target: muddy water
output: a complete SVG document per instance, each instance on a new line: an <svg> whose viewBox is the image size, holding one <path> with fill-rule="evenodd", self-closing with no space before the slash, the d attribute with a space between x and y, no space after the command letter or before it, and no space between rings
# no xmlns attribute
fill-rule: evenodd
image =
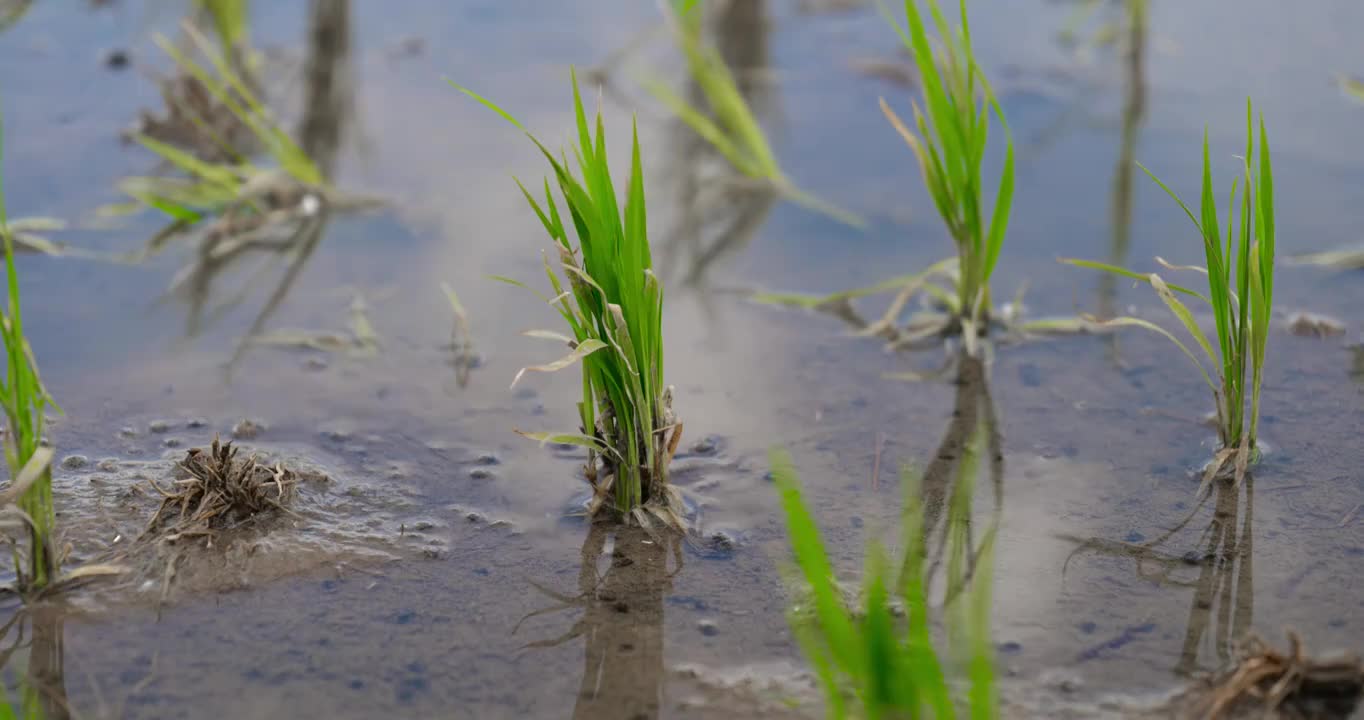
<svg viewBox="0 0 1364 720"><path fill-rule="evenodd" d="M82 455L56 481L76 561L133 543L156 500L129 489L167 474L171 459L250 418L263 427L246 445L313 466L331 479L304 488L296 514L262 534L229 538L219 554L182 559L171 584L153 569L76 594L59 626L67 700L84 715L121 717L785 717L820 713L783 618L786 600L777 570L786 548L763 458L773 442L791 448L837 563L854 580L868 535L893 525L900 495L891 470L904 461L927 465L950 433L958 385L890 383L882 373L937 364L938 355L905 360L850 338L836 320L743 305L724 289L756 286L824 292L864 284L938 260L948 247L908 154L874 108L878 94L905 105L906 90L852 70L868 58L896 62L896 40L869 8L814 14L759 0L727 20L731 61L745 66L787 172L807 189L869 219L862 233L785 204L746 206L706 235L734 240L724 253L679 241L669 268L668 373L688 435L675 472L699 510L699 536L671 548L564 517L584 496L574 453L536 447L510 430L572 427L573 380L540 376L508 391L513 372L556 351L516 332L553 324L553 314L527 294L485 279L495 273L536 281L543 239L508 176L538 177L542 169L526 140L441 82L446 74L495 97L548 139L566 136L566 67L594 65L657 20L651 5L600 1L554 5L524 2L356 4L352 12L356 112L339 158L338 184L391 199L385 212L335 219L265 328L346 331L353 296L363 294L382 349L372 358L251 347L228 377L225 368L284 269L251 285L245 271L218 278L211 300L241 299L188 336L190 304L164 292L191 253L182 249L136 267L25 255L21 265L32 343L65 414L51 432L63 456ZM1350 646L1364 620L1360 394L1345 344L1277 333L1271 342L1262 429L1274 449L1248 486L1197 505L1189 472L1208 455L1207 399L1199 377L1158 337L1078 338L1001 348L987 378L1004 448L1002 481L979 486L978 515L999 514L995 623L1006 696L1019 716L1123 714L1226 660L1238 634L1296 628L1311 647ZM1202 122L1230 167L1244 95L1253 94L1271 124L1280 191L1281 252L1305 252L1356 242L1364 162L1353 151L1361 110L1335 90L1334 73L1364 73L1351 29L1364 26L1364 9L1343 0L1286 13L1278 3L1154 3L1138 70L1112 49L1066 50L1054 40L1068 9L1050 2L974 2L975 36L1021 146L1015 218L995 285L1001 297L1027 281L1026 304L1039 315L1116 307L1164 320L1149 293L1052 264L1055 255L1196 262L1199 248L1171 204L1144 180L1124 181L1123 148L1191 195ZM104 69L102 51L127 47L136 67L165 68L149 38L176 22L169 4L124 2L101 10L44 2L0 38L10 213L81 218L114 197L113 181L151 166L116 136L156 94L139 72ZM630 80L647 66L677 74L667 50L649 49L617 73L604 107L617 128L639 107L657 243L666 244L700 156ZM1276 292L1282 308L1335 314L1352 326L1364 291L1358 275L1284 268ZM252 38L301 69L308 10L303 2L257 7ZM448 349L452 319L440 282L461 293L482 362L460 388ZM134 250L156 227L143 219L114 229L73 230L61 239L105 253ZM282 107L297 106L300 70L280 72Z"/></svg>

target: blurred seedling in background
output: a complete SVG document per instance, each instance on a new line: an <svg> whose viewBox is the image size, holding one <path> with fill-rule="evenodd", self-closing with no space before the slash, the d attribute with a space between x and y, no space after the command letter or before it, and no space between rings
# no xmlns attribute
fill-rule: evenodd
<svg viewBox="0 0 1364 720"><path fill-rule="evenodd" d="M164 107L159 115L150 110L142 110L132 128L123 134L126 140L134 141L141 137L149 137L187 152L200 159L211 162L229 162L244 154L251 154L261 148L250 126L241 120L198 74L183 65L177 65L171 75L147 70L151 80L157 85ZM261 97L262 57L249 44L249 4L244 0L191 0L191 10L183 26L213 35L226 66L253 96ZM197 40L185 32L176 47L181 54L191 53ZM243 101L234 88L229 88L237 102Z"/></svg>
<svg viewBox="0 0 1364 720"><path fill-rule="evenodd" d="M679 96L666 82L652 76L644 76L643 86L677 117L708 143L739 172L741 178L725 180L738 192L766 191L774 196L855 227L863 226L861 219L800 189L784 174L762 127L732 71L716 48L703 39L703 1L663 6L669 27L685 57L689 80L696 91L692 99Z"/></svg>
<svg viewBox="0 0 1364 720"><path fill-rule="evenodd" d="M753 299L763 303L820 310L844 317L854 312L850 301L865 296L896 293L883 317L860 328L858 335L881 337L894 349L912 349L942 345L945 340L960 337L968 354L977 357L992 330L1002 330L1016 336L1092 330L1092 323L1069 318L1023 322L1020 317L1021 301L996 309L992 303L989 283L1003 245L1010 215L1014 184L1014 150L1004 116L974 56L965 2L960 3L960 29L950 27L935 0L926 3L939 36L937 49L929 40L923 17L914 0L904 2L908 30L888 16L912 54L919 76L923 107L915 102L913 130L882 99L880 108L914 154L929 192L956 248L956 256L934 264L924 270L863 288L823 296L783 293L758 293ZM983 169L992 113L1005 135L1005 155L991 212L986 216ZM906 306L918 297L923 308L901 323Z"/></svg>
<svg viewBox="0 0 1364 720"><path fill-rule="evenodd" d="M1275 255L1274 185L1270 149L1262 115L1259 119L1259 154L1254 156L1256 139L1253 107L1247 100L1245 153L1240 160L1242 176L1234 180L1229 194L1226 238L1220 233L1206 129L1204 134L1201 206L1198 216L1167 186L1143 166L1143 170L1178 203L1202 237L1206 267L1172 265L1157 257L1157 262L1166 270L1195 272L1208 278L1208 294L1168 283L1157 273L1142 274L1104 263L1066 258L1063 262L1093 268L1149 283L1191 337L1215 370L1210 374L1197 354L1171 332L1147 320L1124 316L1104 321L1105 326L1138 326L1158 332L1173 341L1192 361L1213 393L1220 446L1206 469L1198 494L1205 492L1214 478L1228 471L1239 482L1260 453L1257 436L1263 366L1272 310ZM1216 328L1216 346L1210 341L1193 315L1176 293L1200 299L1212 309Z"/></svg>
<svg viewBox="0 0 1364 720"><path fill-rule="evenodd" d="M168 217L171 222L125 261L142 262L178 242L192 246L194 257L174 278L167 293L191 304L185 332L194 337L208 323L257 293L257 283L281 266L285 269L228 366L234 366L252 340L261 335L266 321L278 308L316 248L333 213L375 208L382 203L376 198L351 195L336 190L327 180L340 136L341 112L351 88L344 82L348 42L322 47L311 41L300 145L283 129L239 68L246 64L244 3L227 3L234 9L209 13L226 49L219 48L191 23L183 27L190 49L179 48L161 36L156 43L173 59L180 73L193 79L214 103L212 112L225 114L249 132L250 142L239 143L216 132L207 108L180 105L180 111L222 151L224 160L209 160L193 151L147 135L136 135L135 140L157 155L173 173L149 177L128 177L118 186L133 202L101 209L108 216L150 208ZM348 7L346 3L317 3L310 22L336 28L332 35L348 37ZM254 270L233 296L211 305L215 281L252 258L257 261ZM253 158L263 154L268 163L258 164Z"/></svg>
<svg viewBox="0 0 1364 720"><path fill-rule="evenodd" d="M681 116L674 116L666 123L667 160L663 176L674 213L661 245L664 280L679 276L684 285L703 290L692 294L713 317L713 296L709 289L709 274L722 258L738 252L754 238L780 200L770 183L752 180ZM724 64L738 92L757 123L772 123L780 108L772 66L772 24L767 0L708 2L692 11L698 25L694 31L706 36L695 40L713 49L712 56ZM680 91L684 102L697 109L708 105L703 85L696 76L688 74Z"/></svg>

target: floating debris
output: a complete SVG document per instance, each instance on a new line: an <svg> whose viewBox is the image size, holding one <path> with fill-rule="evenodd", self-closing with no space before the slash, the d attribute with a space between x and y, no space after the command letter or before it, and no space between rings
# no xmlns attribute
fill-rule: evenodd
<svg viewBox="0 0 1364 720"><path fill-rule="evenodd" d="M1289 316L1287 326L1291 334L1300 337L1326 338L1344 335L1346 331L1346 325L1341 321L1328 316L1307 312L1297 312Z"/></svg>
<svg viewBox="0 0 1364 720"><path fill-rule="evenodd" d="M456 381L459 389L467 386L471 370L480 364L480 359L474 347L467 311L454 290L449 284L442 283L442 288L451 307L454 317L451 335L451 341L448 347L452 354L451 364L456 372Z"/></svg>
<svg viewBox="0 0 1364 720"><path fill-rule="evenodd" d="M850 59L847 63L849 68L857 74L885 81L902 88L915 88L918 84L918 75L912 63L903 59L895 60L888 60L880 58L859 57Z"/></svg>
<svg viewBox="0 0 1364 720"><path fill-rule="evenodd" d="M176 466L178 476L169 490L150 480L151 486L163 495L163 502L145 531L169 543L183 538L212 537L218 530L253 518L267 511L288 512L286 506L294 496L299 474L277 463L272 467L260 463L254 454L242 459L231 442L222 443L215 437L210 448L191 448Z"/></svg>
<svg viewBox="0 0 1364 720"><path fill-rule="evenodd" d="M814 15L851 12L864 9L869 4L868 0L800 0L797 6L798 13L809 15Z"/></svg>

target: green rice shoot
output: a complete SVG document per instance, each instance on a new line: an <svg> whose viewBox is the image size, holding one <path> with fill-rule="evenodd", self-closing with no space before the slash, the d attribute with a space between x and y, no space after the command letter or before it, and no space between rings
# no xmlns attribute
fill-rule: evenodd
<svg viewBox="0 0 1364 720"><path fill-rule="evenodd" d="M990 283L1003 245L1011 213L1015 173L1014 146L1005 117L975 56L965 0L960 0L960 28L950 26L936 0L925 0L929 18L938 35L936 45L930 40L925 16L915 0L904 1L907 29L887 15L911 54L920 78L922 104L914 102L912 124L904 122L883 98L880 102L882 111L914 155L934 205L953 242L956 255L921 271L863 289L823 297L759 293L754 299L762 303L819 308L842 308L853 297L899 291L882 317L858 334L884 337L893 348L911 348L960 335L969 354L977 355L978 337L987 335L993 325L1010 325L1012 329L1025 329L1006 313L997 313L992 309ZM1002 128L1006 152L992 203L986 198L984 166L992 113ZM914 315L902 329L899 318L915 296L928 301L931 310ZM1052 333L1055 321L1039 329Z"/></svg>
<svg viewBox="0 0 1364 720"><path fill-rule="evenodd" d="M912 473L902 473L906 499L902 517L903 566L897 574L882 547L873 542L868 550L863 577L860 607L850 608L835 577L816 524L801 494L799 478L788 454L778 449L771 453L772 471L781 499L799 580L808 585L808 608L792 607L790 624L824 691L828 718L931 718L946 720L960 716L984 719L999 716L990 625L993 530L984 540L977 564L982 571L966 578L965 558L971 551L962 532L949 534L948 581L965 589L949 600L946 615L951 652L943 654L936 648L931 626L924 538L924 511ZM969 513L970 481L953 491L952 514ZM964 461L961 473L974 475L975 463ZM964 683L953 681L957 674L964 676ZM968 447L979 449L978 441Z"/></svg>
<svg viewBox="0 0 1364 720"><path fill-rule="evenodd" d="M132 206L115 206L102 209L109 215L145 207L162 212L172 223L154 239L146 252L157 252L171 238L188 232L210 219L222 220L216 229L227 235L250 236L295 214L294 208L280 206L279 199L295 199L308 195L307 189L319 188L325 183L318 167L276 122L227 55L189 24L185 29L195 48L207 61L207 66L159 35L155 40L181 70L195 78L222 108L248 129L274 164L272 168L256 166L225 138L213 136L224 152L236 159L231 162L212 162L198 158L191 152L146 135L134 136L137 141L183 175L172 177L129 177L119 182L119 188L136 201ZM207 129L213 126L209 118L196 116L192 107L186 109L199 127Z"/></svg>
<svg viewBox="0 0 1364 720"><path fill-rule="evenodd" d="M914 103L914 130L907 126L884 101L880 102L884 113L914 153L926 185L954 243L958 262L955 311L968 334L986 320L990 309L990 280L1002 247L1009 222L1014 184L1014 148L1005 117L974 55L965 0L960 0L960 28L953 32L935 0L926 3L938 34L939 49L930 44L924 20L915 0L905 0L908 31L896 26L912 55L921 80L923 106ZM1006 154L991 212L985 216L983 165L992 110L1005 133Z"/></svg>
<svg viewBox="0 0 1364 720"><path fill-rule="evenodd" d="M1201 236L1206 266L1175 266L1156 258L1167 271L1193 271L1207 278L1207 294L1165 282L1158 273L1143 274L1103 263L1066 258L1061 262L1102 270L1149 283L1183 326L1213 370L1206 368L1200 356L1172 333L1149 321L1127 317L1115 318L1105 324L1141 326L1160 333L1173 341L1193 362L1213 393L1221 446L1206 471L1200 493L1206 490L1212 479L1225 468L1232 467L1238 482L1258 456L1257 433L1264 360L1272 308L1276 246L1273 173L1269 142L1262 114L1259 118L1257 157L1254 106L1247 100L1246 146L1240 163L1242 176L1233 180L1227 200L1226 235L1221 235L1206 128L1204 134L1201 200L1198 215L1144 165L1142 169L1180 206ZM1207 337L1190 310L1175 293L1199 299L1211 309L1215 323L1215 342Z"/></svg>
<svg viewBox="0 0 1364 720"><path fill-rule="evenodd" d="M692 2L664 8L678 44L684 53L688 72L705 100L706 109L697 107L679 95L659 78L645 77L643 86L682 121L713 147L737 170L748 179L768 184L777 195L800 206L854 227L863 227L863 221L855 215L828 203L800 189L784 174L762 127L736 81L734 75L717 50L702 40L702 3Z"/></svg>
<svg viewBox="0 0 1364 720"><path fill-rule="evenodd" d="M526 133L548 161L578 243L574 246L548 179L544 181L542 202L517 180L518 186L556 247L543 261L552 295L542 298L559 312L570 334L539 330L526 334L568 344L570 354L546 365L524 368L516 376L517 381L528 371L554 372L582 362L582 399L578 404L580 427L577 433L522 433L537 440L580 445L588 450L586 475L595 492L588 512L610 507L621 517L649 525L649 514L671 526L681 526L678 492L668 484L668 467L680 439L682 427L672 412L672 389L663 385L662 287L653 270L648 237L643 171L637 129L633 136L631 170L623 205L617 198L609 171L604 124L600 113L589 123L574 73L572 79L577 138L573 153L578 168L575 174L566 153L557 157L513 116L471 90L455 85ZM519 281L497 278L524 288Z"/></svg>
<svg viewBox="0 0 1364 720"><path fill-rule="evenodd" d="M0 403L7 422L4 451L11 482L3 495L17 494L17 510L23 526L27 529L27 558L17 544L13 550L18 589L25 593L38 592L57 579L59 561L53 540L56 524L51 478L52 449L41 446L45 429L46 409L58 409L42 383L33 353L24 333L18 274L16 269L13 237L8 228L2 181L0 179L0 236L3 236L8 305L0 314L0 333L6 358L6 372L0 386ZM0 164L3 160L3 124L0 124Z"/></svg>
<svg viewBox="0 0 1364 720"><path fill-rule="evenodd" d="M213 30L229 53L244 51L249 47L249 2L245 0L196 0L196 5L209 17Z"/></svg>

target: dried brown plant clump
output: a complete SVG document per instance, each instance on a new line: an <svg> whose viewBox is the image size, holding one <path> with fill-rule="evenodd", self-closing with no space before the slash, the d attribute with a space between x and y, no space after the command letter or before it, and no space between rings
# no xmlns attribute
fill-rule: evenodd
<svg viewBox="0 0 1364 720"><path fill-rule="evenodd" d="M1307 719L1349 717L1354 711L1364 687L1364 665L1358 655L1345 655L1319 660L1306 657L1299 636L1289 630L1289 652L1280 652L1255 635L1248 638L1239 662L1213 681L1211 692L1198 703L1194 716L1214 720L1221 718L1256 717Z"/></svg>
<svg viewBox="0 0 1364 720"><path fill-rule="evenodd" d="M191 448L176 466L177 476L170 489L164 488L153 481L151 485L164 496L161 504L145 533L166 541L202 537L211 538L219 531L271 511L288 513L287 504L293 499L299 479L298 474L279 463L271 466L260 463L254 453L242 459L231 442L223 443L215 436L210 448Z"/></svg>

